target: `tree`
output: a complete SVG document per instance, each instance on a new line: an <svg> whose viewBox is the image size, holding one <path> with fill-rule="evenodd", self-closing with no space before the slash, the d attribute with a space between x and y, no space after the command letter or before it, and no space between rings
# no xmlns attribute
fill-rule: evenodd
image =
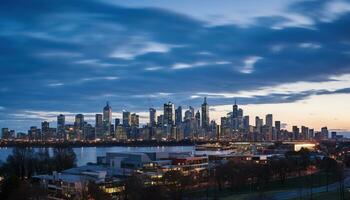
<svg viewBox="0 0 350 200"><path fill-rule="evenodd" d="M89 200L110 200L112 199L111 195L110 195L99 188L98 185L92 182L89 182L87 186L87 195Z"/></svg>
<svg viewBox="0 0 350 200"><path fill-rule="evenodd" d="M76 155L73 150L72 148L67 148L63 147L65 148L54 148L53 151L53 160L55 168L58 171L62 171L76 166Z"/></svg>

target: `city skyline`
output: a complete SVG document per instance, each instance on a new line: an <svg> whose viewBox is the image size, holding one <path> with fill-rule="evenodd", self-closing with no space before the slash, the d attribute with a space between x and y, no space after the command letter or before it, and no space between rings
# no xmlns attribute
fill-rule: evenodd
<svg viewBox="0 0 350 200"><path fill-rule="evenodd" d="M219 123L220 117L231 111L235 98L253 123L255 116L265 117L268 113L287 124L290 131L293 125L305 125L317 129L326 126L330 129L350 130L348 102L350 102L350 37L345 26L350 23L350 2L343 0L322 1L280 0L271 0L267 3L255 0L234 2L230 1L214 2L204 1L200 4L194 1L180 1L165 3L161 1L97 1L65 0L58 2L44 2L36 0L29 2L19 2L4 0L0 9L1 17L0 22L5 28L0 31L1 44L0 71L0 126L25 131L33 124L39 126L41 122L47 120L53 122L60 113L68 116L71 122L78 113L84 114L85 120L95 121L95 113L102 113L101 108L107 99L113 109L113 118L121 118L121 110L127 110L140 116L140 123L144 124L148 117L148 108L155 107L159 111L164 102L172 101L176 106L182 106L182 116L188 106L194 106L195 110L201 110L201 105L204 97L208 97L210 113L209 117Z"/></svg>
<svg viewBox="0 0 350 200"><path fill-rule="evenodd" d="M86 123L94 127L99 128L107 132L111 132L111 125L114 125L119 124L123 126L132 126L133 116L137 116L137 128L157 126L161 123L168 124L174 126L181 126L185 123L187 116L187 112L190 111L192 117L197 117L194 115L199 115L198 122L200 127L207 131L212 122L222 126L222 117L236 118L240 116L242 121L240 123L244 128L246 122L249 126L256 126L257 123L256 118L261 120L261 126L275 127L275 122L278 122L281 130L293 131L293 127L309 127L318 130L320 130L328 125L324 124L319 128L311 127L306 124L291 124L286 121L282 121L271 112L265 112L260 115L251 115L235 100L226 113L221 113L221 115L210 118L212 110L209 103L207 103L207 97L204 97L203 103L198 106L191 106L175 105L172 101L168 101L161 106L148 108L148 112L135 112L128 110L123 110L120 112L115 112L112 107L109 101L103 106L100 112L90 113L67 113L65 112L57 114L53 112L46 116L46 119L42 120L30 125L30 127L39 127L46 123L48 127L57 128L57 133L59 136L60 127L63 121L63 126L68 125L78 126L78 129L82 129L85 125L82 124ZM10 127L1 127L20 133L26 133L29 127L25 127L23 130ZM341 129L332 129L331 127L330 131L335 131L341 134L347 133L348 132ZM103 129L102 127L106 127L108 131ZM246 116L247 118L247 122L244 121ZM164 114L165 109L168 114ZM238 125L235 129L238 129Z"/></svg>

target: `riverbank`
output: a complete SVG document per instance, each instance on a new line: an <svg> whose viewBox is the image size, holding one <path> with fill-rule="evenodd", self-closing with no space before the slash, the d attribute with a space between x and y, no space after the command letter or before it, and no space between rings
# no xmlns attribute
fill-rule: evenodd
<svg viewBox="0 0 350 200"><path fill-rule="evenodd" d="M197 144L205 144L209 141L195 141L191 140L173 141L168 141L144 140L142 141L127 141L123 142L115 141L0 141L0 147L110 147L114 146L127 147L147 147L168 146L193 146Z"/></svg>

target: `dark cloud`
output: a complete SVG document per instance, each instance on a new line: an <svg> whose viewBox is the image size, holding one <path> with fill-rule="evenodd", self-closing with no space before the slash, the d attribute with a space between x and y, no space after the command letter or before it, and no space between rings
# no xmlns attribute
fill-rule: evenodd
<svg viewBox="0 0 350 200"><path fill-rule="evenodd" d="M5 113L9 111L18 112L25 110L46 110L80 112L98 112L106 100L110 100L114 108L119 111L126 108L137 111L145 110L149 105L161 105L166 101L171 100L178 104L199 104L202 99L191 99L190 96L199 92L217 92L234 93L238 91L277 86L281 84L299 81L308 81L317 82L329 80L329 75L340 75L350 72L349 62L350 56L343 53L349 51L350 40L349 31L350 15L343 13L330 21L316 20L317 16L322 15L313 4L321 6L329 1L309 1L293 5L289 11L307 16L315 23L310 27L289 26L276 29L274 25L289 22L282 16L258 18L255 25L243 28L233 25L209 26L205 22L167 10L148 8L130 8L114 6L97 1L66 0L54 1L32 0L34 1L4 0L0 9L0 25L3 27L0 32L0 75L1 95L0 104L6 111L2 111L0 119L5 121L9 118ZM305 98L315 92L306 91L298 94L275 94L240 99L240 103L272 103L291 102ZM242 68L247 65L247 60L254 55L261 58L251 65L251 73L242 73ZM212 99L213 105L232 104L233 98ZM188 68L173 69L180 65ZM157 69L152 71L144 70L147 68Z"/></svg>

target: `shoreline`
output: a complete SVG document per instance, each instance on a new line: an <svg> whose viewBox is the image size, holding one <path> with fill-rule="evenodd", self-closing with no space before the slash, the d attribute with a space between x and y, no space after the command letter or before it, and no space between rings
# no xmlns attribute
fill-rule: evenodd
<svg viewBox="0 0 350 200"><path fill-rule="evenodd" d="M15 141L1 141L0 143L0 147L107 147L118 146L131 147L164 146L194 146L197 144L201 144L210 143L210 141L196 141L196 142L189 140L185 140L181 141L132 141L128 142L106 141L90 142L74 141L64 142L60 141L54 142L45 142L21 141L23 142Z"/></svg>

